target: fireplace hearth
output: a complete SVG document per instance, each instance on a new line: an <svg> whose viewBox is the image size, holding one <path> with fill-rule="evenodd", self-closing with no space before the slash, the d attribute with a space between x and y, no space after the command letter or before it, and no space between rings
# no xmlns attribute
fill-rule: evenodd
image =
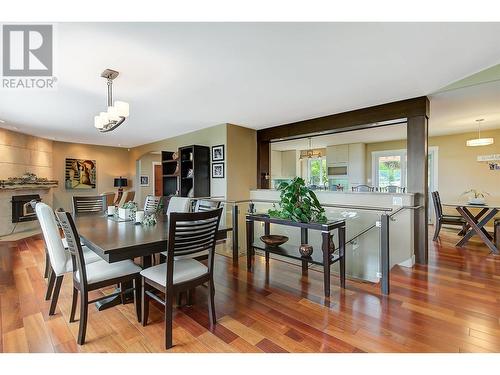
<svg viewBox="0 0 500 375"><path fill-rule="evenodd" d="M12 204L12 223L24 222L28 221L32 221L37 219L35 212L30 203L32 200L41 201L40 195L36 194L29 195L20 195L12 196L11 202Z"/></svg>

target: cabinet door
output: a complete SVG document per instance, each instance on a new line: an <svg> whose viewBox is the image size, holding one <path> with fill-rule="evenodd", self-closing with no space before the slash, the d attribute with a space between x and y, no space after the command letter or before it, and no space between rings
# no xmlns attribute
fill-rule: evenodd
<svg viewBox="0 0 500 375"><path fill-rule="evenodd" d="M336 145L334 146L328 146L327 149L327 163L328 165L337 164L343 164L348 162L348 145Z"/></svg>

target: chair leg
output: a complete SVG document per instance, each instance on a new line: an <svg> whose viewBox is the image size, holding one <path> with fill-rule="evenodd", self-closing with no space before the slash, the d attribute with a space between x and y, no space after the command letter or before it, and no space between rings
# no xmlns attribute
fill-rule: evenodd
<svg viewBox="0 0 500 375"><path fill-rule="evenodd" d="M143 277L142 280L142 299L141 303L142 311L142 326L146 326L147 324L149 312L149 302L150 298L146 293L147 288L147 284L145 282Z"/></svg>
<svg viewBox="0 0 500 375"><path fill-rule="evenodd" d="M138 277L133 280L134 296L134 303L136 311L138 322L141 322L141 279L142 278Z"/></svg>
<svg viewBox="0 0 500 375"><path fill-rule="evenodd" d="M184 292L178 292L176 298L176 304L178 307L182 306L182 298L184 294Z"/></svg>
<svg viewBox="0 0 500 375"><path fill-rule="evenodd" d="M440 221L436 221L435 226L435 230L433 238L433 241L437 241L441 227L441 223Z"/></svg>
<svg viewBox="0 0 500 375"><path fill-rule="evenodd" d="M83 345L85 342L86 330L88 315L88 292L84 291L81 292L80 311L80 321L78 337L77 342L79 345Z"/></svg>
<svg viewBox="0 0 500 375"><path fill-rule="evenodd" d="M44 278L48 278L49 277L50 267L50 261L49 256L47 250L45 253L45 263Z"/></svg>
<svg viewBox="0 0 500 375"><path fill-rule="evenodd" d="M72 303L70 315L70 319L69 321L70 323L75 321L75 316L78 298L78 289L74 287L73 288Z"/></svg>
<svg viewBox="0 0 500 375"><path fill-rule="evenodd" d="M167 290L165 296L165 349L169 349L173 347L173 342L172 338L173 334L172 332L173 326L173 293L169 290Z"/></svg>
<svg viewBox="0 0 500 375"><path fill-rule="evenodd" d="M61 287L63 279L63 275L56 277L51 303L49 311L49 315L54 315L55 313L56 306L58 301L59 294Z"/></svg>
<svg viewBox="0 0 500 375"><path fill-rule="evenodd" d="M46 295L45 296L45 300L50 300L52 293L56 276L53 270L51 269L50 268L49 273L48 282Z"/></svg>
<svg viewBox="0 0 500 375"><path fill-rule="evenodd" d="M120 290L120 296L121 304L124 305L125 303L125 297L124 290L125 292L124 284L119 282L118 287Z"/></svg>
<svg viewBox="0 0 500 375"><path fill-rule="evenodd" d="M209 320L211 325L215 325L216 323L216 317L214 299L215 294L215 290L213 280L212 280L208 283L209 301L208 305L209 313Z"/></svg>
<svg viewBox="0 0 500 375"><path fill-rule="evenodd" d="M186 293L186 303L188 306L192 306L193 304L193 295L194 297L195 289L193 288L191 289L189 289Z"/></svg>

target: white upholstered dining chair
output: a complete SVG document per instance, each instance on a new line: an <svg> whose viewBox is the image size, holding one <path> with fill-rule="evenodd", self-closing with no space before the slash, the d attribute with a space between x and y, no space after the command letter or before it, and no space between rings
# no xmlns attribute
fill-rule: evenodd
<svg viewBox="0 0 500 375"><path fill-rule="evenodd" d="M73 268L70 255L60 235L59 230L53 209L45 203L38 202L35 206L35 211L41 227L50 265L47 292L45 298L47 300L51 299L51 303L49 311L49 315L54 315L64 274L72 272ZM83 247L85 262L90 263L96 262L102 259L87 247Z"/></svg>
<svg viewBox="0 0 500 375"><path fill-rule="evenodd" d="M56 214L62 229L68 242L68 250L71 255L71 260L73 271L73 293L70 317L70 322L74 322L78 295L80 293L80 314L79 331L77 341L78 345L83 345L85 341L88 313L88 305L113 296L121 295L125 292L122 287L118 292L103 296L89 302L89 292L95 290L117 284L123 285L128 282L133 282L134 288L134 299L138 321L141 321L140 293L141 287L140 271L143 269L131 260L125 260L113 263L109 263L103 260L90 263L85 262L84 251L76 228L71 213L58 211Z"/></svg>
<svg viewBox="0 0 500 375"><path fill-rule="evenodd" d="M190 210L190 200L189 198L174 196L169 199L169 201L166 213L168 217L172 212L179 212L183 213L191 211Z"/></svg>

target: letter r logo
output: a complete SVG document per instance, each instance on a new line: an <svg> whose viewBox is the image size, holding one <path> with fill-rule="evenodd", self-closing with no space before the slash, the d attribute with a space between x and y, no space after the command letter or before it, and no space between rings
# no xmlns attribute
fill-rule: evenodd
<svg viewBox="0 0 500 375"><path fill-rule="evenodd" d="M3 25L3 76L52 76L53 72L53 29L52 25Z"/></svg>

